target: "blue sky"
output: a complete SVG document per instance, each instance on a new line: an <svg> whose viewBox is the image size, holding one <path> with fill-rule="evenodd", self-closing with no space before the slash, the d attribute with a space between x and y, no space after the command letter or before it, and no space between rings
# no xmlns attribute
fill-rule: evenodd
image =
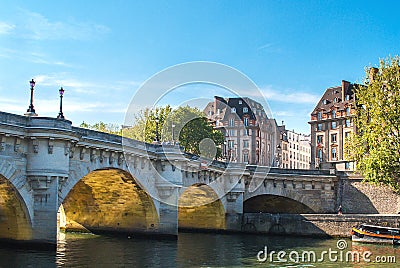
<svg viewBox="0 0 400 268"><path fill-rule="evenodd" d="M25 113L29 103L29 80L33 77L36 81L34 105L39 116L58 116L58 90L62 85L65 89L64 108L65 116L78 126L82 121L92 123L100 121L123 124L125 112L136 90L151 76L164 69L177 64L194 61L211 61L228 65L242 72L255 82L265 95L273 115L279 124L284 119L287 128L306 133L310 131L307 122L315 105L327 87L340 85L342 79L354 82L362 82L365 67L378 64L379 58L399 54L400 30L397 11L400 5L394 1L195 1L19 1L3 0L0 4L0 110L20 114ZM187 93L183 89L169 99L175 107L193 97L193 87L187 87Z"/></svg>

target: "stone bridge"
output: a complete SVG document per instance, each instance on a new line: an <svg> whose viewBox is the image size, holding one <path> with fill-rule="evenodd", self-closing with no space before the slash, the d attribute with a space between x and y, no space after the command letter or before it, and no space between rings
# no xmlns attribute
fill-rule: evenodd
<svg viewBox="0 0 400 268"><path fill-rule="evenodd" d="M337 207L339 176L333 171L323 171L289 170L214 161L210 161L184 152L179 146L145 143L91 130L73 127L71 121L45 117L30 117L0 112L0 239L25 240L37 242L56 243L60 223L66 222L73 227L79 226L94 231L109 231L177 236L178 228L216 229L237 231L242 229L242 213L264 212L269 213L333 213Z"/></svg>

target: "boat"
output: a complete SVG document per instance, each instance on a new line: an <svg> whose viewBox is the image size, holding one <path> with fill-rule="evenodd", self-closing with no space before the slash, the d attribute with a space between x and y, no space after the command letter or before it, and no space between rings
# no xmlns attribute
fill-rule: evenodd
<svg viewBox="0 0 400 268"><path fill-rule="evenodd" d="M376 243L387 244L400 245L400 228L395 228L387 227L372 225L365 224L361 224L358 226L352 228L351 233L352 237L352 241L356 242L369 243Z"/></svg>

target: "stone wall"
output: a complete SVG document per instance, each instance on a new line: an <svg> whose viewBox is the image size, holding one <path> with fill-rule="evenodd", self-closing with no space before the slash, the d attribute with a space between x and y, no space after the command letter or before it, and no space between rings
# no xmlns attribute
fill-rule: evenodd
<svg viewBox="0 0 400 268"><path fill-rule="evenodd" d="M354 175L352 176L346 176L339 181L340 184L337 204L342 204L343 213L373 214L395 214L400 213L400 195L396 194L389 186L381 185L373 185L366 182L362 182L362 177Z"/></svg>
<svg viewBox="0 0 400 268"><path fill-rule="evenodd" d="M344 215L341 216L332 214L277 214L255 213L246 213L243 215L242 228L243 232L288 235L315 236L346 237L350 237L350 231L352 227L362 223L367 223L377 225L395 227L400 227L400 216L396 215L364 215L360 214Z"/></svg>

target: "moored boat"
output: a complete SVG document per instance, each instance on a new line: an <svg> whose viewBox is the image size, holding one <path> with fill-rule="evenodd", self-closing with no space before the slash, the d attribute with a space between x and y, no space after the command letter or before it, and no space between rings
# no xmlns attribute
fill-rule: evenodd
<svg viewBox="0 0 400 268"><path fill-rule="evenodd" d="M358 242L369 243L378 243L398 245L400 244L400 228L395 228L378 226L374 225L362 224L352 228L351 232L352 236L352 241Z"/></svg>

